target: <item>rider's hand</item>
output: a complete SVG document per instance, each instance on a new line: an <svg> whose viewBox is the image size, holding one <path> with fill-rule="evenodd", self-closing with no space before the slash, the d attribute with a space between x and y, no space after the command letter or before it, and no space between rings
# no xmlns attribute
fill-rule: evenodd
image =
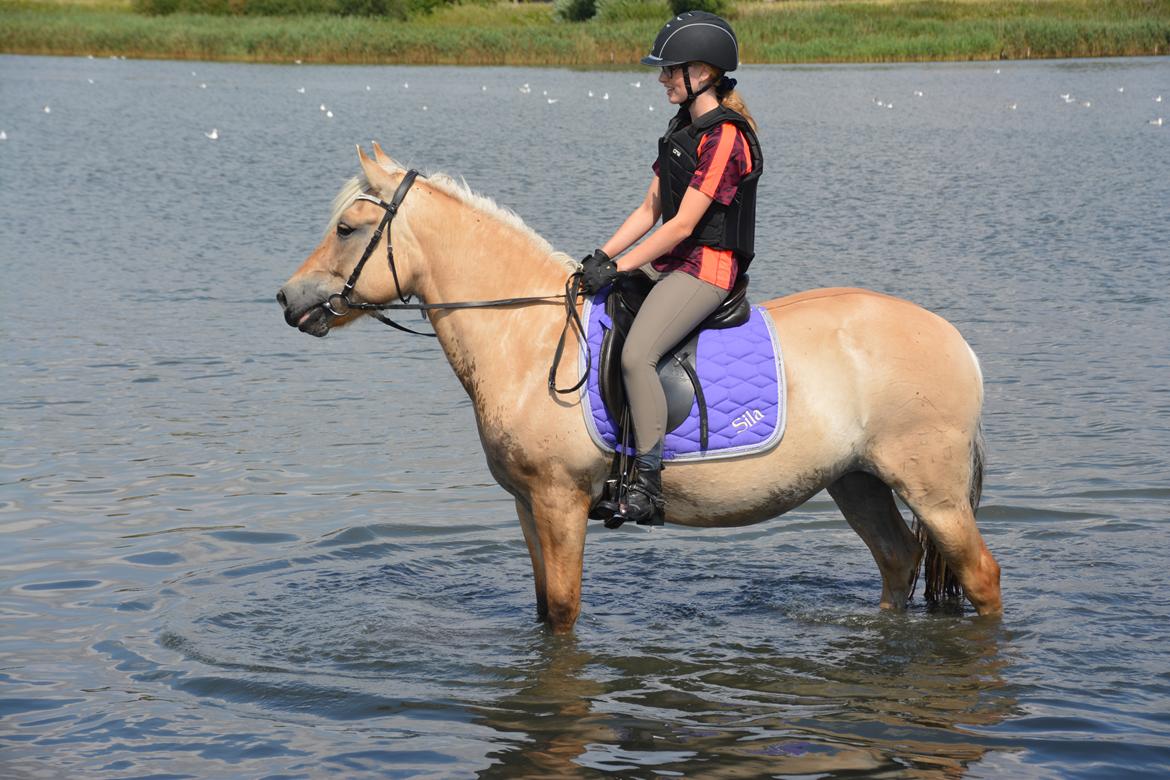
<svg viewBox="0 0 1170 780"><path fill-rule="evenodd" d="M582 288L585 293L591 295L595 294L604 287L612 283L617 277L618 273L617 266L603 250L597 249L591 254L582 259Z"/></svg>

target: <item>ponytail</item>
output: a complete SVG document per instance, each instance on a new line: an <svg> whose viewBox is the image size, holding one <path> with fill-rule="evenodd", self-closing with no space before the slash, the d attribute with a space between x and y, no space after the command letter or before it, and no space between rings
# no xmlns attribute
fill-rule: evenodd
<svg viewBox="0 0 1170 780"><path fill-rule="evenodd" d="M741 95L735 88L737 81L724 75L720 78L715 87L716 96L721 105L744 116L753 130L758 132L757 124L748 109Z"/></svg>

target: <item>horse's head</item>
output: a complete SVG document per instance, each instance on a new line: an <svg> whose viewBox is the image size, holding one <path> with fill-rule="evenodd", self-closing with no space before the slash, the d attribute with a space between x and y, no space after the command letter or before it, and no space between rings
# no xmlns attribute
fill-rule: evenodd
<svg viewBox="0 0 1170 780"><path fill-rule="evenodd" d="M353 179L342 189L334 203L334 214L327 233L321 242L276 295L288 324L314 336L325 336L331 328L348 324L364 313L345 305L352 302L384 303L400 292L410 293L409 279L403 269L398 270L397 284L385 258L391 231L388 224L379 239L373 240L380 226L385 223L388 211L376 201L388 202L405 173L374 143L374 159L369 158L359 146L358 153L363 175ZM352 293L343 289L364 254L370 258L355 281ZM395 220L395 244L401 237L402 222Z"/></svg>

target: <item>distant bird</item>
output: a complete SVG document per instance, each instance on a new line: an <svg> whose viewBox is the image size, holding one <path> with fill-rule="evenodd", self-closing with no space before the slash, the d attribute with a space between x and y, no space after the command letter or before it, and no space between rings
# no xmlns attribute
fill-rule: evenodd
<svg viewBox="0 0 1170 780"><path fill-rule="evenodd" d="M370 85L366 85L365 87L365 91L371 91L371 87Z"/></svg>
<svg viewBox="0 0 1170 780"><path fill-rule="evenodd" d="M923 92L919 90L915 90L913 94L917 97L921 97L925 94Z"/></svg>
<svg viewBox="0 0 1170 780"><path fill-rule="evenodd" d="M322 103L319 108L320 112L325 112L328 108Z"/></svg>
<svg viewBox="0 0 1170 780"><path fill-rule="evenodd" d="M481 92L486 92L487 90L487 86L485 85L481 85Z"/></svg>
<svg viewBox="0 0 1170 780"><path fill-rule="evenodd" d="M608 100L609 98L608 92L605 92L602 97L602 100Z"/></svg>
<svg viewBox="0 0 1170 780"><path fill-rule="evenodd" d="M999 74L1001 73L1001 69L997 68L998 69L995 69L994 73L998 75Z"/></svg>
<svg viewBox="0 0 1170 780"><path fill-rule="evenodd" d="M880 107L885 107L885 103L883 100L879 100L875 99L874 101L877 106Z"/></svg>
<svg viewBox="0 0 1170 780"><path fill-rule="evenodd" d="M301 86L303 87L300 87L296 90L298 94L305 94L305 87Z"/></svg>
<svg viewBox="0 0 1170 780"><path fill-rule="evenodd" d="M9 138L8 137L5 131L1 130L0 131L0 141L5 141Z"/></svg>
<svg viewBox="0 0 1170 780"><path fill-rule="evenodd" d="M591 90L590 89L587 93L587 97L592 98L594 97L594 92Z"/></svg>
<svg viewBox="0 0 1170 780"><path fill-rule="evenodd" d="M205 83L201 83L200 86L201 89L205 89L207 88L207 84Z"/></svg>
<svg viewBox="0 0 1170 780"><path fill-rule="evenodd" d="M556 103L560 100L556 98L547 98L547 103L551 105Z"/></svg>
<svg viewBox="0 0 1170 780"><path fill-rule="evenodd" d="M50 106L46 105L43 108L43 113L47 114L51 113L51 109Z"/></svg>
<svg viewBox="0 0 1170 780"><path fill-rule="evenodd" d="M1162 97L1163 96L1159 95L1154 98L1154 102L1159 103L1163 102L1162 101Z"/></svg>
<svg viewBox="0 0 1170 780"><path fill-rule="evenodd" d="M87 55L87 59L92 60L94 60L94 56L91 54L89 55Z"/></svg>
<svg viewBox="0 0 1170 780"><path fill-rule="evenodd" d="M637 82L631 82L630 85L631 86L635 88L640 88L641 86L641 82L639 81L635 81Z"/></svg>
<svg viewBox="0 0 1170 780"><path fill-rule="evenodd" d="M409 83L405 82L403 84L403 88L405 89L409 89Z"/></svg>
<svg viewBox="0 0 1170 780"><path fill-rule="evenodd" d="M327 110L325 114L327 118L331 118L333 117L333 113L331 110Z"/></svg>
<svg viewBox="0 0 1170 780"><path fill-rule="evenodd" d="M1015 102L1011 102L1013 103L1009 103L1007 107L1011 110L1017 110L1017 105L1019 105Z"/></svg>
<svg viewBox="0 0 1170 780"><path fill-rule="evenodd" d="M1118 87L1117 90L1120 93L1124 93L1125 89L1124 87Z"/></svg>
<svg viewBox="0 0 1170 780"><path fill-rule="evenodd" d="M300 59L295 59L293 63L299 65L302 64L302 60Z"/></svg>
<svg viewBox="0 0 1170 780"><path fill-rule="evenodd" d="M547 96L548 94L547 90L543 90L542 92L542 96Z"/></svg>
<svg viewBox="0 0 1170 780"><path fill-rule="evenodd" d="M213 128L210 132L205 132L205 136L209 139L215 141L213 140L218 140L219 136L217 128Z"/></svg>
<svg viewBox="0 0 1170 780"><path fill-rule="evenodd" d="M94 80L95 79L90 78L86 80L91 85L95 83Z"/></svg>
<svg viewBox="0 0 1170 780"><path fill-rule="evenodd" d="M191 71L191 74L193 77L197 75L196 71Z"/></svg>
<svg viewBox="0 0 1170 780"><path fill-rule="evenodd" d="M1071 94L1067 93L1065 93L1060 95L1061 99L1065 101L1066 102L1071 102L1072 100Z"/></svg>
<svg viewBox="0 0 1170 780"><path fill-rule="evenodd" d="M652 112L656 109L652 105L648 107L648 109L651 113Z"/></svg>
<svg viewBox="0 0 1170 780"><path fill-rule="evenodd" d="M1160 127L1164 124L1164 120L1161 116L1157 118L1149 121L1149 124Z"/></svg>
<svg viewBox="0 0 1170 780"><path fill-rule="evenodd" d="M427 111L428 110L428 106L427 105L423 105L422 108L423 111Z"/></svg>
<svg viewBox="0 0 1170 780"><path fill-rule="evenodd" d="M524 83L519 89L519 92L523 94L528 94L532 91L528 83Z"/></svg>
<svg viewBox="0 0 1170 780"><path fill-rule="evenodd" d="M1083 107L1090 108L1092 104L1091 101L1083 101L1081 104Z"/></svg>
<svg viewBox="0 0 1170 780"><path fill-rule="evenodd" d="M885 107L888 109L892 109L894 106L895 105L891 102L888 102Z"/></svg>

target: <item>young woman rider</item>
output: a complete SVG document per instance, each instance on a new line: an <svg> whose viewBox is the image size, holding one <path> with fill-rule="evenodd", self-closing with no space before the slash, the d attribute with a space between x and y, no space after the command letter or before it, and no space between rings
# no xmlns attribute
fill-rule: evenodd
<svg viewBox="0 0 1170 780"><path fill-rule="evenodd" d="M619 272L631 272L650 262L662 275L646 298L629 332L622 353L623 378L631 413L636 451L636 477L623 502L625 519L659 524L662 520L661 468L668 407L657 374L657 362L721 304L754 255L755 187L763 165L754 122L726 74L739 66L737 38L726 20L705 12L688 12L674 18L662 28L643 64L661 67L660 79L670 103L681 107L659 142L655 173L644 200L602 246L582 261L585 292L592 294L614 281ZM638 246L629 248L653 229L660 217L663 224Z"/></svg>

